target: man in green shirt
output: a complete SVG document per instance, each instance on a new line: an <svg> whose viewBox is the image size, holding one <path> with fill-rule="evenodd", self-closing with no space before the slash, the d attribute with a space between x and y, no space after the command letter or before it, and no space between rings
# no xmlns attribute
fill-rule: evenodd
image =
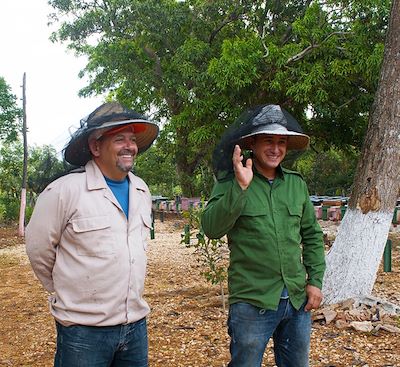
<svg viewBox="0 0 400 367"><path fill-rule="evenodd" d="M299 174L281 167L281 163L289 149L302 150L309 145L309 137L303 133L296 120L278 105L267 105L258 107L247 113L242 124L234 133L225 134L225 151L216 149L216 154L220 162L231 143L232 161L223 168L230 167L233 175L216 183L202 218L202 226L205 234L211 238L217 238L227 235L230 252L230 263L228 272L229 298L230 305L228 323L228 331L231 338L230 348L231 356L229 367L252 367L261 366L263 354L269 339L273 336L275 360L278 367L308 367L311 325L310 310L318 308L322 300L321 286L325 268L323 234L317 222L306 184ZM250 149L253 157L245 161L241 149Z"/></svg>

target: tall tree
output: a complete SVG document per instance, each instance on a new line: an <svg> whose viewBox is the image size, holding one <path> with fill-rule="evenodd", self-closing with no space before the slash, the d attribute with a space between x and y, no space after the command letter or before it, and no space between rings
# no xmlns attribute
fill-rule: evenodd
<svg viewBox="0 0 400 367"><path fill-rule="evenodd" d="M17 106L16 97L14 94L12 94L10 86L8 85L3 77L0 77L0 140L10 141L14 141L18 138L18 134L21 130L21 123L20 119L22 116L22 110Z"/></svg>
<svg viewBox="0 0 400 367"><path fill-rule="evenodd" d="M149 148L146 154L140 155L136 158L134 167L135 173L145 181L149 187L152 194L156 195L160 195L168 197L172 197L177 194L176 189L179 185L176 173L176 167L173 160L173 157L160 148L157 142Z"/></svg>
<svg viewBox="0 0 400 367"><path fill-rule="evenodd" d="M361 146L363 133L367 125L367 116L376 88L383 53L384 33L389 11L389 0L323 0L286 0L282 1L248 0L187 0L49 0L55 11L51 18L61 27L53 36L54 40L65 42L78 53L88 55L89 61L82 73L89 76L90 84L80 92L85 95L107 92L114 98L141 112L156 110L154 118L166 120L161 139L165 144L164 149L174 155L181 184L186 195L195 195L194 174L201 167L209 166L211 152L223 131L246 107L268 102L281 104L299 117L307 132L316 137L317 147L336 146ZM312 119L306 117L306 110L312 111Z"/></svg>
<svg viewBox="0 0 400 367"><path fill-rule="evenodd" d="M44 145L42 146L30 147L29 152L28 188L31 198L31 205L38 194L43 191L50 182L62 175L66 173L66 168L57 155L55 148L50 145Z"/></svg>
<svg viewBox="0 0 400 367"><path fill-rule="evenodd" d="M329 150L317 153L313 150L308 150L297 159L294 164L294 169L301 173L307 182L310 193L316 195L339 195L348 196L353 185L355 171L359 157L359 153L354 150L341 150L332 148Z"/></svg>
<svg viewBox="0 0 400 367"><path fill-rule="evenodd" d="M369 124L361 158L358 165L355 182L348 209L339 229L337 237L327 257L327 270L325 278L323 291L326 303L335 303L352 297L369 295L372 291L378 269L383 253L400 187L399 179L400 175L400 102L400 0L393 0L389 27L385 47L384 61L379 81L379 85L371 111Z"/></svg>
<svg viewBox="0 0 400 367"><path fill-rule="evenodd" d="M13 142L6 142L0 146L0 177L2 177L0 184L0 219L2 215L1 211L4 210L3 219L10 220L16 220L18 217L19 205L20 207L21 182L23 166L23 153L24 149L21 141L18 140ZM29 147L27 195L27 206L33 206L36 197L45 187L49 183L56 177L62 174L65 170L62 162L57 158L57 154L54 148L50 146L44 146L40 147Z"/></svg>

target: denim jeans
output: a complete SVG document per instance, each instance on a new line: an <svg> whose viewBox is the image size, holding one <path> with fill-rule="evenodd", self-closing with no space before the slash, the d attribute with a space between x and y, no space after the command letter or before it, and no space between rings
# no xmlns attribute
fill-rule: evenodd
<svg viewBox="0 0 400 367"><path fill-rule="evenodd" d="M298 312L293 307L288 299L281 299L277 311L267 310L259 308L247 303L235 303L230 306L228 322L228 332L231 338L230 348L231 356L229 367L260 367L265 349L269 340L272 336L274 343L275 364L279 367L305 367L309 366L309 358L311 323L311 313L304 311L305 303Z"/></svg>
<svg viewBox="0 0 400 367"><path fill-rule="evenodd" d="M66 327L56 322L57 334L57 348L54 363L55 367L148 367L148 343L146 317L136 322L130 324L104 327L99 327L76 325Z"/></svg>

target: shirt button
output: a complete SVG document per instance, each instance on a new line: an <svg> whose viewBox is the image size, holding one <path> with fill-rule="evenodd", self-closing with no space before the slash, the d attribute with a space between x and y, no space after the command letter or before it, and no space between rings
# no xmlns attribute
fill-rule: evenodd
<svg viewBox="0 0 400 367"><path fill-rule="evenodd" d="M132 259L131 262L133 265L135 263L135 259Z"/></svg>

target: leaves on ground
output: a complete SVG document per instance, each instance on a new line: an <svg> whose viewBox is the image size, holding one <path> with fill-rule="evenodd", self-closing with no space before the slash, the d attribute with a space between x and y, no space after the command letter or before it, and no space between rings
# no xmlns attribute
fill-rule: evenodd
<svg viewBox="0 0 400 367"><path fill-rule="evenodd" d="M149 337L149 359L151 367L225 367L229 360L229 339L226 328L227 314L223 312L219 287L210 285L199 275L202 270L191 250L180 243L184 222L180 220L167 220L162 223L157 220L155 224L155 240L149 240L148 261L148 274L146 282L145 297L152 309L148 319ZM55 327L47 305L47 295L33 274L25 254L23 241L16 236L17 227L0 227L0 335L0 366L52 366L55 346ZM364 305L342 304L314 312L314 317L311 346L311 367L341 367L358 366L379 367L400 366L400 334L392 329L400 326L400 317L389 316L376 308ZM393 247L392 273L384 273L380 270L374 289L374 295L394 303L400 304L400 233L392 233ZM272 342L268 345L262 367L274 366ZM369 322L373 327L371 332L356 331L350 322ZM324 232L327 226L334 227L335 223L324 223Z"/></svg>

